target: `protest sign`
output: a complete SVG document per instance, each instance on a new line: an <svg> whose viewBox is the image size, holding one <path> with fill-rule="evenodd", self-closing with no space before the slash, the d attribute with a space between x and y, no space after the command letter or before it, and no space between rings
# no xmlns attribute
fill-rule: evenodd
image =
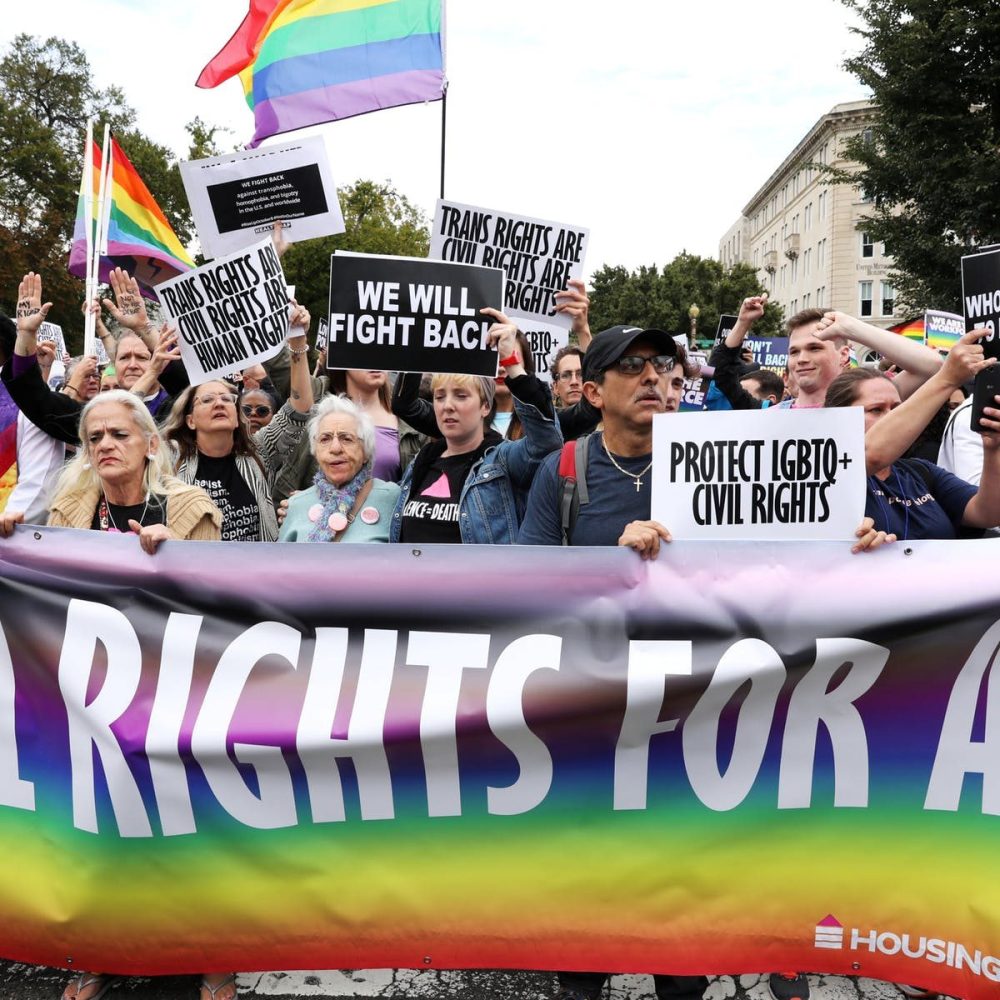
<svg viewBox="0 0 1000 1000"><path fill-rule="evenodd" d="M698 414L664 414L654 417L653 442L652 518L666 526L675 539L851 539L864 514L866 471L861 408L849 408L808 411L723 411Z"/></svg>
<svg viewBox="0 0 1000 1000"><path fill-rule="evenodd" d="M555 294L563 290L570 279L582 279L588 231L581 227L440 200L437 204L428 257L436 259L503 268L506 276L505 296L507 316L521 320L536 320L567 329L572 325L572 318L555 312Z"/></svg>
<svg viewBox="0 0 1000 1000"><path fill-rule="evenodd" d="M499 355L487 342L487 333L494 319L481 313L482 307L503 308L503 271L497 268L389 256L337 253L331 255L328 348L328 368L452 373L496 377Z"/></svg>
<svg viewBox="0 0 1000 1000"><path fill-rule="evenodd" d="M293 142L180 163L181 174L204 253L209 257L220 257L253 244L278 221L282 221L285 238L292 242L344 232L345 228L334 181L328 163L325 144L321 137L313 136Z"/></svg>
<svg viewBox="0 0 1000 1000"><path fill-rule="evenodd" d="M284 276L279 259L270 240L266 239L253 246L162 283L156 287L156 294L169 322L177 331L182 360L193 385L271 358L279 352L286 339L289 325L289 307Z"/></svg>
<svg viewBox="0 0 1000 1000"><path fill-rule="evenodd" d="M966 332L979 328L987 328L991 333L981 341L986 357L1000 357L1000 339L996 336L1000 315L1000 249L962 257L961 265L963 313Z"/></svg>
<svg viewBox="0 0 1000 1000"><path fill-rule="evenodd" d="M744 340L744 346L750 350L753 356L753 360L762 368L774 371L779 374L784 374L788 360L789 338L785 337L766 338L749 336Z"/></svg>
<svg viewBox="0 0 1000 1000"><path fill-rule="evenodd" d="M318 351L326 349L328 338L328 319L325 317L321 317L318 322L318 327L315 348Z"/></svg>
<svg viewBox="0 0 1000 1000"><path fill-rule="evenodd" d="M552 368L556 354L569 343L569 331L560 326L535 320L518 320L517 326L524 334L531 348L537 377L548 384L552 382Z"/></svg>
<svg viewBox="0 0 1000 1000"><path fill-rule="evenodd" d="M924 317L924 332L927 346L947 353L966 331L964 318L956 314L934 310L926 310Z"/></svg>
<svg viewBox="0 0 1000 1000"><path fill-rule="evenodd" d="M719 318L714 344L713 346L717 346L722 343L735 326L739 316L723 314Z"/></svg>
<svg viewBox="0 0 1000 1000"><path fill-rule="evenodd" d="M711 376L702 370L707 363L707 356L701 352L691 352L688 356L689 363L699 372L691 377L685 377L683 392L679 408L680 412L703 411L705 403L705 397L711 383ZM686 340L683 336L680 340Z"/></svg>
<svg viewBox="0 0 1000 1000"><path fill-rule="evenodd" d="M63 357L67 352L62 328L58 325L47 321L42 323L38 330L37 337L37 342L54 342L56 346L56 359L62 363Z"/></svg>

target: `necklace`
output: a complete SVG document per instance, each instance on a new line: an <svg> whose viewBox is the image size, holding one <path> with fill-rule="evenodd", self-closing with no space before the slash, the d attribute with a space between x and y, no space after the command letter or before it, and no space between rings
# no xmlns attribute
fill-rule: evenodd
<svg viewBox="0 0 1000 1000"><path fill-rule="evenodd" d="M98 515L100 530L113 533L128 533L128 528L124 529L119 528L111 512L111 506L104 494L99 505ZM142 512L137 520L142 525L149 506L150 494L147 492Z"/></svg>
<svg viewBox="0 0 1000 1000"><path fill-rule="evenodd" d="M647 466L637 474L632 473L620 466L608 448L602 433L602 445L609 459L614 467L623 474L635 480L635 488L637 493L640 491L643 484L641 477L650 470L653 463L651 459Z"/></svg>

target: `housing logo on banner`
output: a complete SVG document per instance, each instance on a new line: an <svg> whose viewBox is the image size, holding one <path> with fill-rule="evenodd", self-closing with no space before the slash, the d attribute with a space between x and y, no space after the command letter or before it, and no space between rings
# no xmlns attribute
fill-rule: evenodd
<svg viewBox="0 0 1000 1000"><path fill-rule="evenodd" d="M873 929L863 930L855 927L850 929L847 951L877 953L884 956L926 961L983 977L993 982L1000 982L1000 958L984 953L979 949L971 949L962 943L923 935ZM844 950L845 929L832 915L828 915L816 928L814 948Z"/></svg>

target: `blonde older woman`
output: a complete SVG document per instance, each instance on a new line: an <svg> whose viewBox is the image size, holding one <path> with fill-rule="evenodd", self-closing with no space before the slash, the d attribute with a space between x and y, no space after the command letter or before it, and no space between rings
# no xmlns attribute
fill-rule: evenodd
<svg viewBox="0 0 1000 1000"><path fill-rule="evenodd" d="M134 395L121 389L100 394L85 406L81 415L81 448L60 476L50 508L49 525L137 534L142 548L152 555L161 541L169 539L219 540L221 514L202 489L184 484L172 474L172 456L146 406ZM6 512L0 523L0 535L7 535L23 516L17 512Z"/></svg>
<svg viewBox="0 0 1000 1000"><path fill-rule="evenodd" d="M290 500L287 514L278 541L321 542L388 542L392 513L399 495L399 485L371 478L376 448L376 431L372 420L361 408L345 397L329 396L320 403L308 426L310 446L318 467L313 486Z"/></svg>

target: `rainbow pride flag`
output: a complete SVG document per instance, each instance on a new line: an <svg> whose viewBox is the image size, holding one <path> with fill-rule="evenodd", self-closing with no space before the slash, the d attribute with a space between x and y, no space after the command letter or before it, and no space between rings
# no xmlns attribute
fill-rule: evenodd
<svg viewBox="0 0 1000 1000"><path fill-rule="evenodd" d="M890 332L896 333L908 339L921 344L925 344L924 320L924 316L921 315L913 319L896 324L888 328Z"/></svg>
<svg viewBox="0 0 1000 1000"><path fill-rule="evenodd" d="M442 0L251 0L249 13L228 43L203 70L196 85L210 88L238 73L257 124L251 146L272 135L401 105L440 100L445 91Z"/></svg>
<svg viewBox="0 0 1000 1000"><path fill-rule="evenodd" d="M124 268L142 284L151 287L163 280L174 277L194 267L193 262L141 178L116 141L112 138L110 204L105 210L110 211L107 254L101 257L99 278L107 282L109 273L116 265ZM86 278L86 245L84 184L82 180L68 270L79 278ZM94 210L91 225L96 228L98 192L103 152L95 141L90 148L93 161Z"/></svg>

